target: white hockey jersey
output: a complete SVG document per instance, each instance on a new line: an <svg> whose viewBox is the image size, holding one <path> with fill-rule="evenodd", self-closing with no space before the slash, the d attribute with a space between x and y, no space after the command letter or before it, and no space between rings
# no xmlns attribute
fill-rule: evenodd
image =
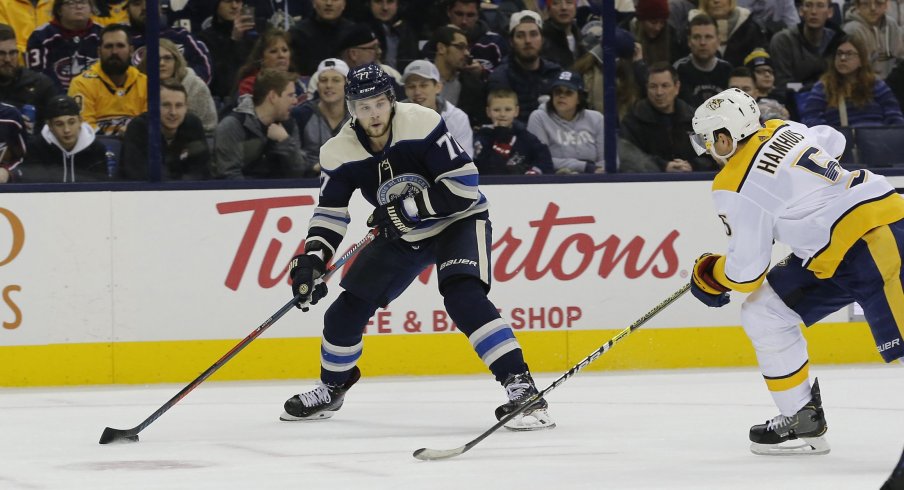
<svg viewBox="0 0 904 490"><path fill-rule="evenodd" d="M845 147L845 137L829 126L810 127L791 121L770 120L741 147L718 174L712 185L714 204L729 237L728 251L715 265L714 276L720 283L734 290L749 293L761 284L769 267L773 240L789 245L793 253L804 261L804 266L820 278L831 278L850 246L872 228L904 219L904 200L886 179L867 170L847 171L837 161Z"/></svg>

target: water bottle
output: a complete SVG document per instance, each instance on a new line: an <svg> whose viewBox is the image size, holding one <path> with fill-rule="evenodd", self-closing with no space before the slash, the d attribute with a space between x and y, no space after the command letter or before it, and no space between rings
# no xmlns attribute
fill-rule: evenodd
<svg viewBox="0 0 904 490"><path fill-rule="evenodd" d="M117 164L114 152L108 150L105 154L106 158L107 174L109 179L114 179L116 175L116 168Z"/></svg>
<svg viewBox="0 0 904 490"><path fill-rule="evenodd" d="M30 104L22 105L21 113L25 121L27 132L29 134L33 134L36 121L36 110L35 106Z"/></svg>

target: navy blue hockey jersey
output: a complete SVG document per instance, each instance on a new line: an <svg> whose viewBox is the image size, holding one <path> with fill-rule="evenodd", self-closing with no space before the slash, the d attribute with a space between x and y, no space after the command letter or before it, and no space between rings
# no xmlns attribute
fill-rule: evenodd
<svg viewBox="0 0 904 490"><path fill-rule="evenodd" d="M322 171L319 202L309 225L308 240L320 241L334 254L344 236L349 222L348 204L354 191L359 188L363 197L375 207L397 199L413 196L418 207L420 220L415 230L403 236L406 241L415 242L434 236L455 221L486 211L490 205L478 188L478 171L470 157L448 131L440 115L432 110L412 103L397 103L390 129L390 140L381 152L372 153L366 134L347 122L338 134L322 145L320 157Z"/></svg>
<svg viewBox="0 0 904 490"><path fill-rule="evenodd" d="M30 69L43 73L53 80L59 89L64 92L68 90L70 81L98 59L98 49L100 42L100 34L102 27L92 22L84 31L72 31L65 29L54 20L36 29L29 38L27 44L26 64Z"/></svg>
<svg viewBox="0 0 904 490"><path fill-rule="evenodd" d="M19 175L19 166L26 152L26 139L25 126L21 114L14 106L0 102L0 165L9 171L13 180Z"/></svg>

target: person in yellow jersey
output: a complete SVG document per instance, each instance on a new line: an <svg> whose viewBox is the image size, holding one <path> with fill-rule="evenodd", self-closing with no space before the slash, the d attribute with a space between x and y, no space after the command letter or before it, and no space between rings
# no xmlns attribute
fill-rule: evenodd
<svg viewBox="0 0 904 490"><path fill-rule="evenodd" d="M904 293L901 281L901 258L904 247L904 199L886 179L865 169L848 171L837 162L845 147L845 137L829 126L808 127L792 121L770 120L761 125L757 101L744 92L734 87L709 98L694 111L692 142L699 153L707 152L724 166L711 184L714 204L730 243L724 255L705 253L695 261L690 291L706 305L716 307L727 305L731 290L750 294L741 308L741 322L755 349L759 366L780 415L750 429L751 452L767 455L828 453L830 449L824 437L827 427L817 380L810 385L807 346L799 325L810 325L855 301L862 306L880 355L887 363L904 357ZM780 242L790 247L793 253L770 269L773 242Z"/></svg>
<svg viewBox="0 0 904 490"><path fill-rule="evenodd" d="M0 5L0 23L11 26L18 35L17 42L17 48L23 57L27 54L27 41L32 32L41 26L51 21L53 0L1 0Z"/></svg>
<svg viewBox="0 0 904 490"><path fill-rule="evenodd" d="M99 61L71 81L68 94L79 103L84 121L88 123L101 135L123 136L129 121L147 110L147 77L130 64L131 50L126 26L119 24L112 24L103 29L98 53Z"/></svg>

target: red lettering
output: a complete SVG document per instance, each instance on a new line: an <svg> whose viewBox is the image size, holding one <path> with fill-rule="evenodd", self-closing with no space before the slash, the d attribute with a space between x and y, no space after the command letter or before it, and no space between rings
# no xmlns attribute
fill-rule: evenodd
<svg viewBox="0 0 904 490"><path fill-rule="evenodd" d="M582 317L582 311L580 307L576 306L570 306L566 308L567 328L572 328L575 322Z"/></svg>
<svg viewBox="0 0 904 490"><path fill-rule="evenodd" d="M386 310L377 312L376 317L377 333L384 334L392 333L390 322L391 322L391 312Z"/></svg>

